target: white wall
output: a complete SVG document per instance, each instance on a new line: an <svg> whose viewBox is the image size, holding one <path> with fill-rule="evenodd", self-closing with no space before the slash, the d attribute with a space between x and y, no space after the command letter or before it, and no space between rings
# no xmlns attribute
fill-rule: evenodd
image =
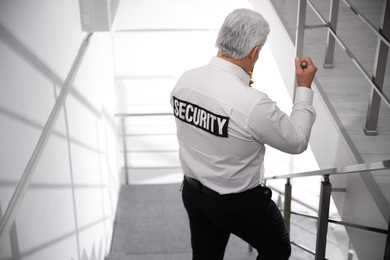
<svg viewBox="0 0 390 260"><path fill-rule="evenodd" d="M37 167L30 187L26 195L8 239L0 250L0 259L104 259L110 247L120 182L117 164L116 130L114 117L115 99L114 74L111 37L109 33L95 33L92 37L89 47L74 82L73 89L67 99ZM78 51L85 34L81 30L78 0L43 0L29 1L16 0L0 2L0 217L4 214L16 186L25 168Z"/></svg>

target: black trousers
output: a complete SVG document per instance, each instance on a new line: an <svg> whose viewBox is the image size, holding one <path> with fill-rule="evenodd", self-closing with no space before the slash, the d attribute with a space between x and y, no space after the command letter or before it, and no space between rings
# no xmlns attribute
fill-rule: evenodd
<svg viewBox="0 0 390 260"><path fill-rule="evenodd" d="M291 253L291 248L289 235L283 218L278 208L271 199L272 194L271 189L259 186L241 193L222 195L207 193L201 190L201 185L195 188L191 180L192 186L185 178L183 186L182 195L184 205L188 213L191 233L191 242L193 254L193 260L222 260L224 256L226 246L228 242L230 234L234 234L248 243L258 251L258 260L272 259L273 260L281 260L288 259Z"/></svg>

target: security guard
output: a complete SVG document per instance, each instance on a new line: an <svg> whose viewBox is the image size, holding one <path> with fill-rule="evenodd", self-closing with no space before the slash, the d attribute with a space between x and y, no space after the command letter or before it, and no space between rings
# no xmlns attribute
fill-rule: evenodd
<svg viewBox="0 0 390 260"><path fill-rule="evenodd" d="M180 161L185 175L182 194L184 205L188 213L190 223L193 260L216 260L223 259L226 246L231 233L235 234L257 249L259 255L257 259L288 259L291 252L289 235L280 212L271 198L271 190L260 185L264 174L263 162L266 144L285 152L294 154L304 152L308 145L311 129L315 119L315 111L312 106L313 92L310 87L317 69L309 58L305 58L308 67L304 69L300 67L300 58L295 60L298 86L293 110L290 116L280 111L276 104L266 94L251 87L250 75L269 32L269 24L259 13L246 9L237 9L228 15L220 30L216 44L219 50L217 56L212 58L208 65L184 73L178 81L171 94L171 102L176 122Z"/></svg>

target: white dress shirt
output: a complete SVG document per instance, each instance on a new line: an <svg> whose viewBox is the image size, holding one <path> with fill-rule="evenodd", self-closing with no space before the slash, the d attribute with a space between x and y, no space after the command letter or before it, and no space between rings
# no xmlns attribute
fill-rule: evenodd
<svg viewBox="0 0 390 260"><path fill-rule="evenodd" d="M315 117L315 111L312 105L313 91L305 87L297 87L295 102L290 116L279 110L276 104L265 93L249 87L250 78L248 74L239 66L218 57L213 57L208 65L185 72L178 81L171 94L171 102L177 126L177 135L179 143L179 156L183 171L189 177L196 179L209 188L221 194L236 193L258 186L261 182L264 175L263 161L265 152L265 144L269 145L284 152L295 154L303 152L307 148L311 130Z"/></svg>

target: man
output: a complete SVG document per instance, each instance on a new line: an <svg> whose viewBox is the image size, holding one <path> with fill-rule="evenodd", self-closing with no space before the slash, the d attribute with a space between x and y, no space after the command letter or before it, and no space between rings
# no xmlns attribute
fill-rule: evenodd
<svg viewBox="0 0 390 260"><path fill-rule="evenodd" d="M176 121L180 161L185 175L182 194L184 205L188 213L190 223L193 260L216 260L223 259L226 246L231 233L235 234L257 249L259 255L256 259L288 259L291 252L289 235L282 217L276 205L271 199L271 190L260 185L264 174L263 162L266 144L288 153L300 153L306 150L312 126L315 119L315 111L312 106L313 92L310 88L317 69L308 57L304 60L309 64L306 69L301 69L299 58L295 60L298 86L292 114L289 116L282 112L264 93L250 87L250 73L256 62L269 32L269 25L259 13L245 9L237 9L228 15L220 30L216 44L219 50L217 56L212 58L208 65L184 73L177 83L171 94L171 101Z"/></svg>

